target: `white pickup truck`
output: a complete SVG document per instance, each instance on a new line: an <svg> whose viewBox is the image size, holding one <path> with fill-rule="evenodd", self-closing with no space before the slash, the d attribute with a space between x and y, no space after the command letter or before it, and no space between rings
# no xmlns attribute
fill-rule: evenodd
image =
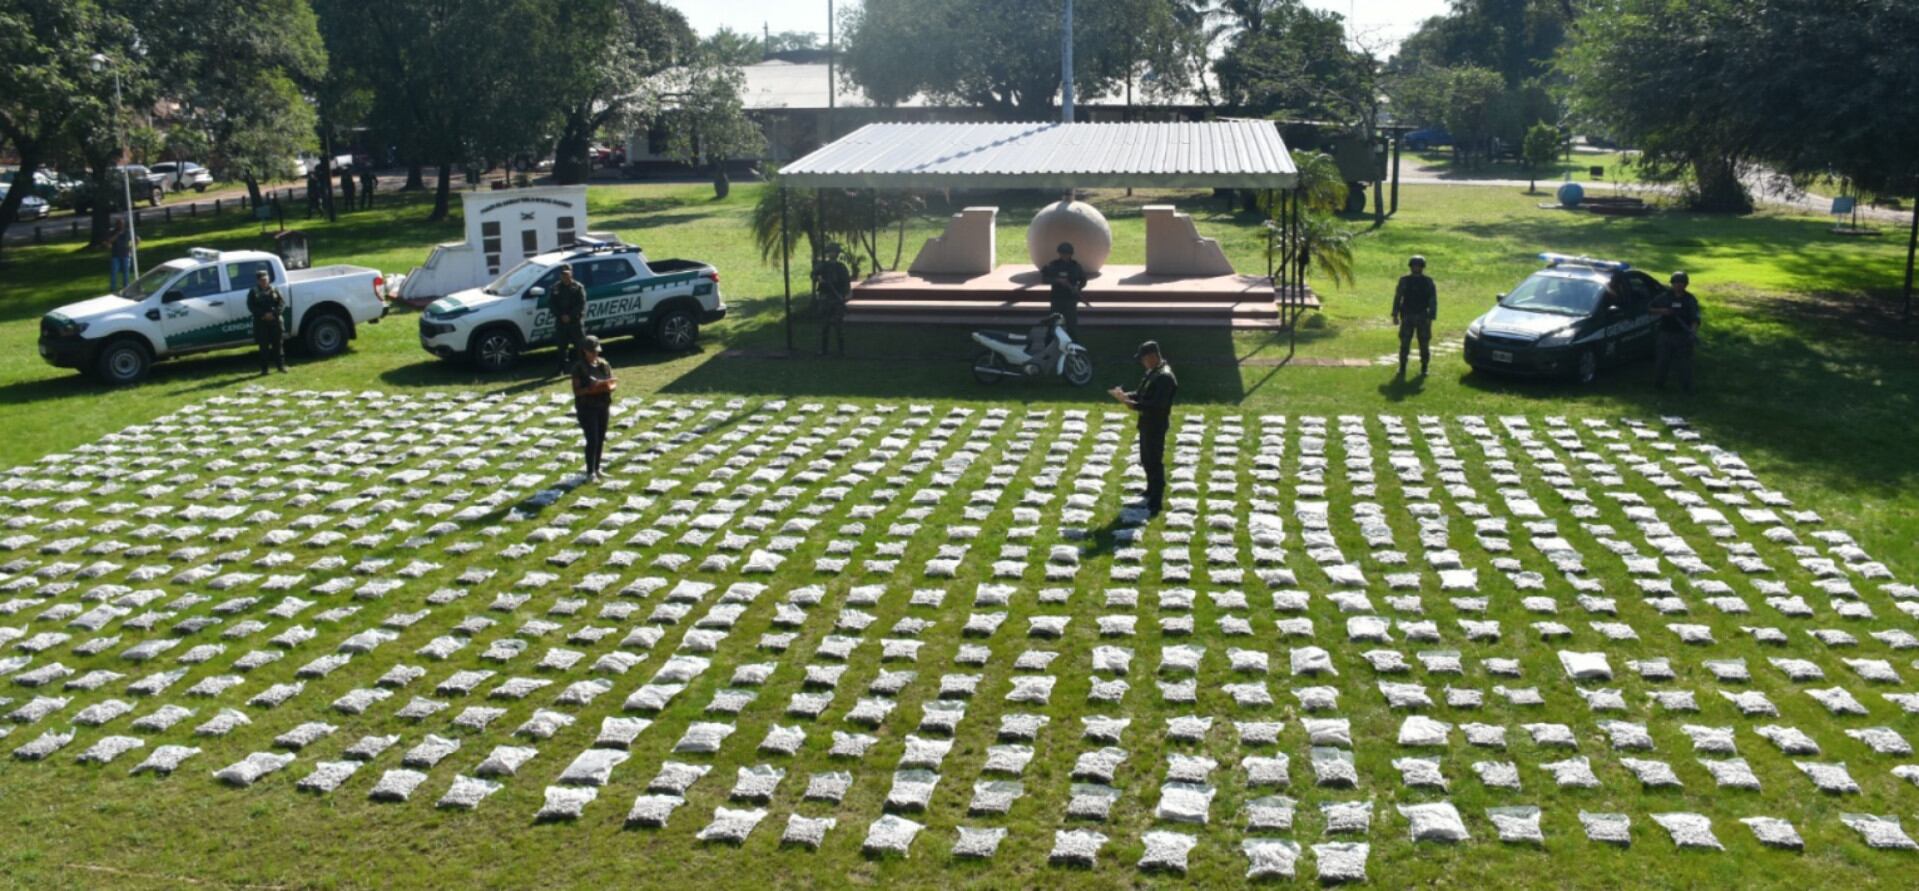
<svg viewBox="0 0 1919 891"><path fill-rule="evenodd" d="M555 326L547 298L563 267L570 267L586 293L585 329L594 336L645 335L667 350L684 351L695 345L700 326L722 320L727 312L719 290L719 272L704 262L677 259L649 261L639 247L621 244L569 248L532 257L511 268L486 286L459 292L431 303L420 316L419 331L422 348L445 359L465 358L483 371L501 371L511 366L525 349L556 343Z"/></svg>
<svg viewBox="0 0 1919 891"><path fill-rule="evenodd" d="M52 365L90 371L108 383L127 384L145 377L154 361L198 352L252 345L252 326L245 299L258 271L265 269L290 304L289 333L311 355L323 357L343 353L361 323L377 323L386 312L383 275L375 269L346 265L335 265L288 272L277 255L258 251L218 251L196 247L185 257L154 266L120 292L64 306L43 316L38 346L42 357Z"/></svg>

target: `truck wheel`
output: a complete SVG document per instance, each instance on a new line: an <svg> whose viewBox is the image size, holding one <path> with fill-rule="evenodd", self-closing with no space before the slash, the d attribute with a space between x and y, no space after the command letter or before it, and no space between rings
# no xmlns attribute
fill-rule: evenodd
<svg viewBox="0 0 1919 891"><path fill-rule="evenodd" d="M664 349L675 352L691 350L698 338L698 324L690 311L680 308L669 311L657 321L654 327L654 340Z"/></svg>
<svg viewBox="0 0 1919 891"><path fill-rule="evenodd" d="M336 355L345 351L351 335L349 322L336 313L327 312L309 319L303 327L302 344L309 355L318 358L324 358Z"/></svg>
<svg viewBox="0 0 1919 891"><path fill-rule="evenodd" d="M95 375L104 382L115 385L124 385L136 382L145 377L150 369L153 359L151 352L145 344L131 337L124 337L108 342L95 357L94 368Z"/></svg>
<svg viewBox="0 0 1919 891"><path fill-rule="evenodd" d="M495 326L476 333L471 339L468 350L471 361L479 370L490 373L502 372L512 367L517 361L523 345L520 336L511 328Z"/></svg>
<svg viewBox="0 0 1919 891"><path fill-rule="evenodd" d="M1574 372L1574 380L1581 385L1594 383L1598 375L1598 356L1595 350L1588 349L1582 352L1577 358Z"/></svg>
<svg viewBox="0 0 1919 891"><path fill-rule="evenodd" d="M149 202L151 207L158 207L162 202L164 195L164 188L157 185L149 191Z"/></svg>

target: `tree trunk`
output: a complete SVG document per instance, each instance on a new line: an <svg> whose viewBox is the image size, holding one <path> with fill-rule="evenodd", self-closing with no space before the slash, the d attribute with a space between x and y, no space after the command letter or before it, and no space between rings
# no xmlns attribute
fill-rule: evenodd
<svg viewBox="0 0 1919 891"><path fill-rule="evenodd" d="M565 185L584 183L590 178L592 167L588 154L592 133L592 121L586 109L574 108L567 111L564 118L562 132L556 144L553 174L555 183Z"/></svg>
<svg viewBox="0 0 1919 891"><path fill-rule="evenodd" d="M40 158L39 142L16 143L20 164L14 178L15 188L10 188L4 201L0 201L0 258L4 258L5 230L15 218L19 207L27 195L31 194L31 188Z"/></svg>
<svg viewBox="0 0 1919 891"><path fill-rule="evenodd" d="M431 223L445 220L449 212L451 165L443 162L439 167L434 207L428 219Z"/></svg>
<svg viewBox="0 0 1919 891"><path fill-rule="evenodd" d="M730 190L730 181L725 166L725 160L716 160L713 167L713 182L716 200L722 200L728 197Z"/></svg>
<svg viewBox="0 0 1919 891"><path fill-rule="evenodd" d="M90 244L100 244L104 242L116 204L125 200L124 183L113 175L113 155L104 155L86 159L92 183L93 203L90 215Z"/></svg>
<svg viewBox="0 0 1919 891"><path fill-rule="evenodd" d="M1693 209L1704 212L1744 214L1752 211L1753 205L1743 183L1739 180L1736 162L1719 156L1694 160L1693 165L1696 192L1693 197Z"/></svg>
<svg viewBox="0 0 1919 891"><path fill-rule="evenodd" d="M259 206L263 200L262 195L257 178L252 171L248 170L243 176L243 180L247 188L249 199L249 206Z"/></svg>
<svg viewBox="0 0 1919 891"><path fill-rule="evenodd" d="M400 191L425 191L426 187L423 177L423 167L417 164L413 164L408 167L407 180Z"/></svg>

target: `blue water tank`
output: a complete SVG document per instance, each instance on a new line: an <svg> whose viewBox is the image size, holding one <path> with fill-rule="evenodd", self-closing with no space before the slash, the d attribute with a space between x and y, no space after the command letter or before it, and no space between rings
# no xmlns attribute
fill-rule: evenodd
<svg viewBox="0 0 1919 891"><path fill-rule="evenodd" d="M1561 205L1568 207L1578 207L1584 199L1584 190L1578 183L1566 182L1558 188L1556 194Z"/></svg>

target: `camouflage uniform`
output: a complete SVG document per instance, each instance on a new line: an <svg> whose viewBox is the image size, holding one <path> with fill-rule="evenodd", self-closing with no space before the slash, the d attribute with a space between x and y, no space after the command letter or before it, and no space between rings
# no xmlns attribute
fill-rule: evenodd
<svg viewBox="0 0 1919 891"><path fill-rule="evenodd" d="M582 342L586 336L584 318L587 307L587 299L584 286L576 280L570 283L563 280L554 285L548 297L549 307L554 319L556 338L559 344L561 374L569 373L573 360L580 355Z"/></svg>
<svg viewBox="0 0 1919 891"><path fill-rule="evenodd" d="M284 348L286 334L285 321L288 305L284 296L270 284L256 284L247 294L247 307L252 320L252 331L259 353L261 375L269 372L270 364L276 365L281 372L287 372Z"/></svg>

